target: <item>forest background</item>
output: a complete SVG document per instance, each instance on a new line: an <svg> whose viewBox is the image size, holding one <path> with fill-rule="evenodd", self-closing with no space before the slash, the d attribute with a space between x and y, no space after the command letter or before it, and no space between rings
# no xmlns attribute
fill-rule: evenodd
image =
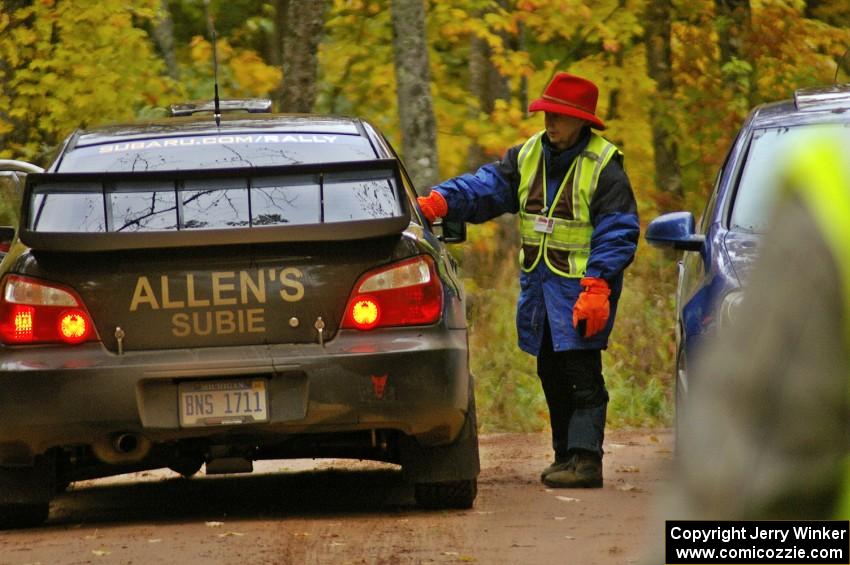
<svg viewBox="0 0 850 565"><path fill-rule="evenodd" d="M331 113L364 117L379 127L401 151L421 194L434 183L492 161L542 127L542 116L527 114L528 102L539 94L557 70L589 77L601 87L597 114L609 125L604 134L624 151L643 226L661 212L682 209L699 214L725 154L750 108L761 102L789 98L795 88L831 84L850 44L850 2L843 0L162 0L0 0L0 157L45 164L59 142L75 128L120 121L162 118L169 103L210 98L213 91L209 23L214 20L222 97L268 96L280 111ZM515 327L517 219L504 217L470 229L468 243L452 248L461 263L468 292L472 369L477 379L479 419L485 431L545 429L548 420L532 357L517 350ZM674 301L677 256L649 248L642 241L634 264L628 270L616 328L603 362L610 395L609 426L660 425L669 422L675 350ZM9 195L0 201L0 226L15 222L18 206Z"/></svg>

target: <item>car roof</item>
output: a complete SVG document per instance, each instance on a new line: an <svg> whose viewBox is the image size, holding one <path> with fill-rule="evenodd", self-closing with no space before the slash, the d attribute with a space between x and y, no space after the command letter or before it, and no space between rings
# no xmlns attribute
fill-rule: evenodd
<svg viewBox="0 0 850 565"><path fill-rule="evenodd" d="M347 117L304 114L269 114L234 113L222 115L218 126L212 114L197 115L149 121L107 125L88 129L77 130L68 149L112 142L175 136L219 135L223 133L250 132L284 132L296 134L310 133L367 136L361 119Z"/></svg>
<svg viewBox="0 0 850 565"><path fill-rule="evenodd" d="M825 123L850 123L850 84L838 84L833 86L802 89L795 91L793 99L786 100L764 104L756 107L752 113L750 127L770 127Z"/></svg>

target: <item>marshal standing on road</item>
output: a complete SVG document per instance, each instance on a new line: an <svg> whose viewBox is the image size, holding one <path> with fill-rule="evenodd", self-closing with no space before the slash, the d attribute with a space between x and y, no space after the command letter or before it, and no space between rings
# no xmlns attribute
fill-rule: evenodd
<svg viewBox="0 0 850 565"><path fill-rule="evenodd" d="M521 238L520 273L521 292L518 305L517 322L520 348L537 357L538 370L550 413L555 460L540 476L548 487L602 487L602 448L608 396L601 369L601 350L605 348L612 329L625 268L632 262L640 230L633 191L623 168L621 150L592 130L606 127L595 114L599 89L591 81L565 73L558 73L528 111L545 111L545 128L523 144L509 149L501 161L482 166L475 174L464 174L434 187L429 196L418 199L423 212L432 223L436 218L481 223L507 212L519 213Z"/></svg>

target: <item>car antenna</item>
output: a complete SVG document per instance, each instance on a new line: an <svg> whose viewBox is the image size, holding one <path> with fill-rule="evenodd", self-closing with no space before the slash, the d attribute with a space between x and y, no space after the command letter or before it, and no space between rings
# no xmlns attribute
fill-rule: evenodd
<svg viewBox="0 0 850 565"><path fill-rule="evenodd" d="M217 74L217 57L216 32L213 19L209 10L209 0L204 0L204 4L206 15L208 30L212 40L212 48L214 75L214 117L217 127L220 127L221 113L220 107L219 88Z"/></svg>

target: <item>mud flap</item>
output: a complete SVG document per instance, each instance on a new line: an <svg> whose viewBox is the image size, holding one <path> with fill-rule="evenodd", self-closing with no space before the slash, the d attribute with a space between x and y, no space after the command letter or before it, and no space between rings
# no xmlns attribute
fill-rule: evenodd
<svg viewBox="0 0 850 565"><path fill-rule="evenodd" d="M434 483L475 479L480 471L480 465L474 393L471 376L468 408L465 421L457 440L450 445L433 447L424 447L412 437L404 437L400 447L400 456L404 481L412 483Z"/></svg>

